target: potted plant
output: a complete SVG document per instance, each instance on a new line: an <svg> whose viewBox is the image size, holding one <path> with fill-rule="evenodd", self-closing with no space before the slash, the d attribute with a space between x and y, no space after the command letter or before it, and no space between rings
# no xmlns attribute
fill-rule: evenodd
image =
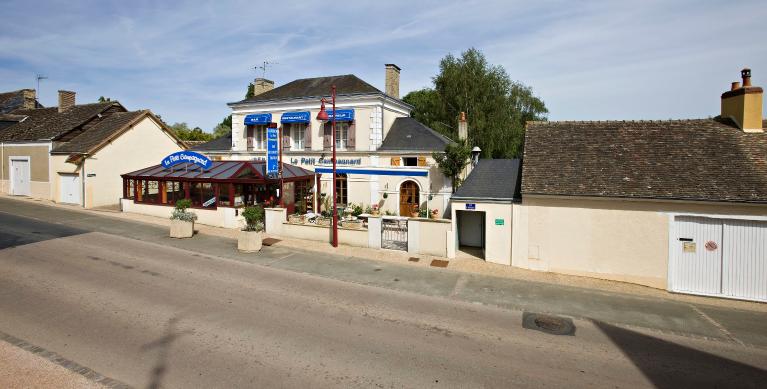
<svg viewBox="0 0 767 389"><path fill-rule="evenodd" d="M320 226L327 226L331 224L332 216L332 211L330 208L330 204L329 197L325 196L322 196L322 205L321 209L320 214L316 219L316 224Z"/></svg>
<svg viewBox="0 0 767 389"><path fill-rule="evenodd" d="M411 210L411 217L415 218L420 216L420 212L419 207L418 205L414 205Z"/></svg>
<svg viewBox="0 0 767 389"><path fill-rule="evenodd" d="M242 213L246 223L245 227L239 232L238 241L238 250L245 252L255 252L260 251L262 244L262 233L264 229L264 209L260 206L249 206L244 209Z"/></svg>
<svg viewBox="0 0 767 389"><path fill-rule="evenodd" d="M373 204L371 208L371 210L370 214L374 216L376 216L380 215L380 209L378 204Z"/></svg>
<svg viewBox="0 0 767 389"><path fill-rule="evenodd" d="M432 209L430 213L430 218L433 219L438 219L439 217L439 210L435 208L436 209Z"/></svg>
<svg viewBox="0 0 767 389"><path fill-rule="evenodd" d="M191 200L187 199L181 199L176 202L175 207L170 218L171 219L170 234L170 238L189 238L193 236L194 232L194 222L197 218L196 214L192 212L187 212L187 209L192 205Z"/></svg>

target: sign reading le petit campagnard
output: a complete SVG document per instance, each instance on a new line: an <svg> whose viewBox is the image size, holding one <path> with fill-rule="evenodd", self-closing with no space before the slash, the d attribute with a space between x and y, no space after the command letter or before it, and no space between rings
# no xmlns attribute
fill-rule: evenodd
<svg viewBox="0 0 767 389"><path fill-rule="evenodd" d="M201 154L191 151L180 151L169 155L163 159L161 164L164 168L168 168L177 164L182 163L191 163L202 167L206 169L210 168L213 162L207 157Z"/></svg>

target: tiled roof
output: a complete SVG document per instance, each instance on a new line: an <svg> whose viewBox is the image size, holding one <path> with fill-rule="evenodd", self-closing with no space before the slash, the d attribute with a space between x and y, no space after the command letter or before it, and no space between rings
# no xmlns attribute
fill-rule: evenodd
<svg viewBox="0 0 767 389"><path fill-rule="evenodd" d="M131 112L121 112L111 113L102 120L82 133L68 141L63 143L52 150L53 153L85 153L89 152L123 130L127 126L139 118L147 113L147 111L135 111Z"/></svg>
<svg viewBox="0 0 767 389"><path fill-rule="evenodd" d="M451 197L453 199L475 199L520 200L520 184L521 162L519 159L481 159L466 179Z"/></svg>
<svg viewBox="0 0 767 389"><path fill-rule="evenodd" d="M59 114L58 107L30 109L16 109L12 114L28 116L25 120L7 128L0 132L0 141L27 141L50 140L66 133L84 124L106 110L113 108L122 111L126 110L117 102L105 102L99 103L76 105Z"/></svg>
<svg viewBox="0 0 767 389"><path fill-rule="evenodd" d="M15 110L23 107L24 101L24 90L13 91L0 93L0 114L10 113ZM35 102L37 108L42 107L39 102Z"/></svg>
<svg viewBox="0 0 767 389"><path fill-rule="evenodd" d="M266 162L262 160L252 160L248 161L212 161L211 168L204 170L199 166L189 163L183 163L166 168L159 164L121 175L125 177L147 179L163 179L167 180L178 179L191 179L205 181L210 181L240 179L238 175L246 165L254 173L254 177L242 178L243 181L253 179L272 182L278 181L280 179L267 179L266 166ZM290 164L282 163L283 179L300 179L304 178L308 179L314 177L315 172Z"/></svg>
<svg viewBox="0 0 767 389"><path fill-rule="evenodd" d="M381 151L444 151L446 146L453 141L440 134L411 117L400 117L395 120L378 150Z"/></svg>
<svg viewBox="0 0 767 389"><path fill-rule="evenodd" d="M335 84L338 96L361 94L384 94L381 91L354 75L353 74L344 75L312 78L300 79L292 81L286 84L255 96L251 98L240 101L240 103L299 98L310 98L330 95L331 87Z"/></svg>
<svg viewBox="0 0 767 389"><path fill-rule="evenodd" d="M193 146L190 150L203 151L230 151L232 148L232 135L231 131L225 135L207 142Z"/></svg>
<svg viewBox="0 0 767 389"><path fill-rule="evenodd" d="M731 202L767 203L767 133L746 133L735 127L730 120L717 118L693 120L579 122L529 122L526 129L522 189L522 195L556 195Z"/></svg>

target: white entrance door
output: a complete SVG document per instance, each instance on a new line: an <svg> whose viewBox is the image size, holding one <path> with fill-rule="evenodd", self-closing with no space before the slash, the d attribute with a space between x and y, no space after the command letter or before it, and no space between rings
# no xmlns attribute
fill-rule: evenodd
<svg viewBox="0 0 767 389"><path fill-rule="evenodd" d="M767 301L767 222L759 221L720 219L693 217L675 217L675 235L670 243L672 251L669 276L670 290L687 293L720 296L762 301Z"/></svg>
<svg viewBox="0 0 767 389"><path fill-rule="evenodd" d="M21 195L28 196L31 194L30 185L30 163L28 158L18 159L11 157L10 162L11 195Z"/></svg>
<svg viewBox="0 0 767 389"><path fill-rule="evenodd" d="M80 179L79 175L74 174L72 175L60 175L60 202L64 203L79 204L80 202Z"/></svg>
<svg viewBox="0 0 767 389"><path fill-rule="evenodd" d="M684 217L676 217L676 240L670 244L677 246L674 250L675 258L671 270L672 277L671 284L675 291L703 294L717 294L721 293L722 243L722 221L715 219ZM716 249L710 249L716 245Z"/></svg>
<svg viewBox="0 0 767 389"><path fill-rule="evenodd" d="M764 301L767 301L767 222L743 220L725 220L723 229L724 241L727 245L723 247L723 255L725 259L723 263L722 294L726 296Z"/></svg>

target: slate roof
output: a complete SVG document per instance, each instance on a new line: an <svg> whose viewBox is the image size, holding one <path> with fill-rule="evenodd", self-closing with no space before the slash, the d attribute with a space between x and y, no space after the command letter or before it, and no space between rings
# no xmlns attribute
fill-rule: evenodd
<svg viewBox="0 0 767 389"><path fill-rule="evenodd" d="M112 138L133 122L147 114L147 111L140 111L111 113L102 120L82 133L54 148L51 153L85 153L89 152L107 140Z"/></svg>
<svg viewBox="0 0 767 389"><path fill-rule="evenodd" d="M295 80L266 92L257 95L251 98L242 100L238 103L301 98L318 98L321 96L329 96L332 85L336 85L337 96L343 96L365 94L383 94L383 92L354 75L348 74L344 75L301 79Z"/></svg>
<svg viewBox="0 0 767 389"><path fill-rule="evenodd" d="M411 117L400 117L395 120L378 150L383 151L444 151L446 146L453 141L428 127Z"/></svg>
<svg viewBox="0 0 767 389"><path fill-rule="evenodd" d="M231 131L225 135L207 142L193 146L190 150L201 151L230 151L232 148L232 135Z"/></svg>
<svg viewBox="0 0 767 389"><path fill-rule="evenodd" d="M24 101L24 90L13 91L0 93L0 114L9 113L19 108L23 107ZM36 101L35 103L38 108L43 107Z"/></svg>
<svg viewBox="0 0 767 389"><path fill-rule="evenodd" d="M654 121L560 122L529 122L526 130L522 190L522 195L548 195L729 202L767 203L767 133L744 133L728 119L710 119Z"/></svg>
<svg viewBox="0 0 767 389"><path fill-rule="evenodd" d="M59 114L58 107L30 109L16 109L12 114L27 116L25 120L0 131L0 141L28 141L51 140L72 130L82 125L108 109L115 107L122 111L126 110L117 102L105 102L99 103L76 105Z"/></svg>
<svg viewBox="0 0 767 389"><path fill-rule="evenodd" d="M521 165L520 159L481 159L466 179L450 198L459 200L464 199L480 200L483 199L489 200L493 199L498 200L517 201L521 199L520 193Z"/></svg>

